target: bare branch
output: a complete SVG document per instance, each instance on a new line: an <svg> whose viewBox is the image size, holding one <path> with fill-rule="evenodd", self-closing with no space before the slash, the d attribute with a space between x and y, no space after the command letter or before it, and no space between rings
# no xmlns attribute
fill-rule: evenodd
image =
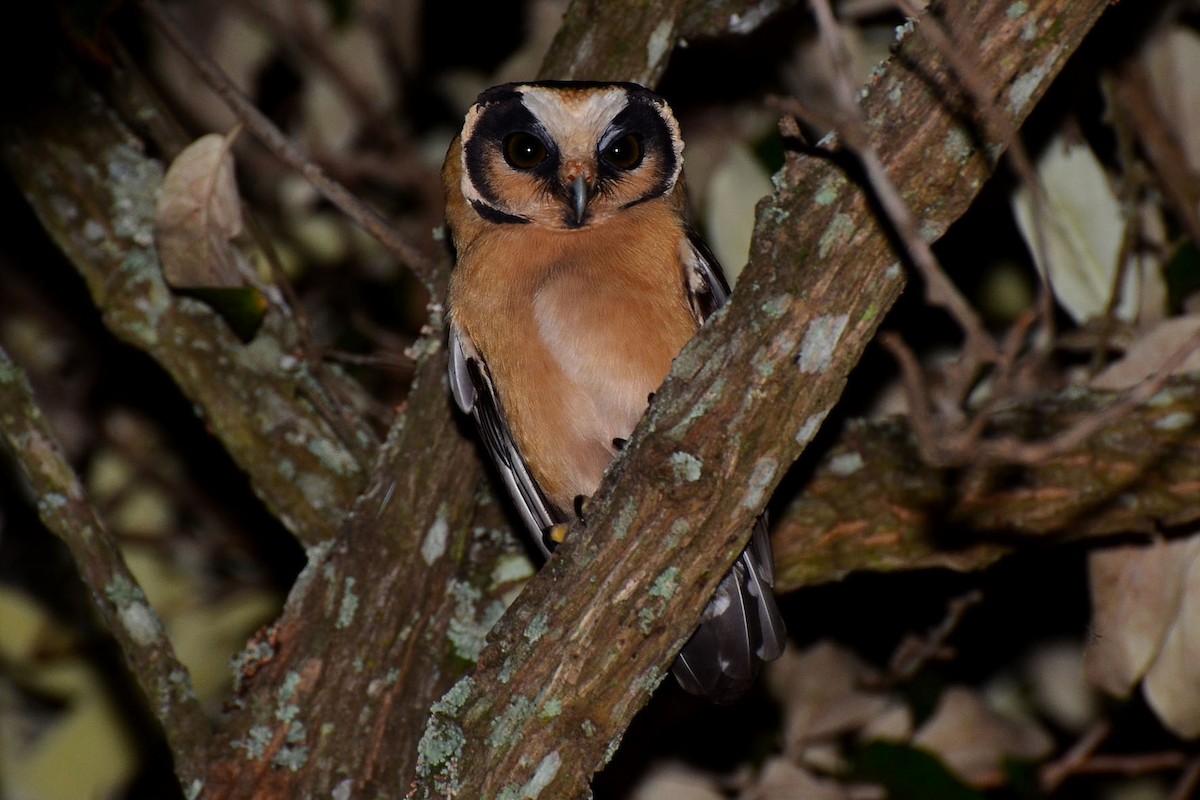
<svg viewBox="0 0 1200 800"><path fill-rule="evenodd" d="M930 466L920 449L917 421L900 418L850 422L802 490L774 518L773 538L780 591L841 579L854 571L889 571L941 567L963 571L982 568L1023 545L1076 540L1083 537L1155 533L1185 526L1200 518L1200 500L1190 488L1200 481L1200 469L1192 455L1200 445L1200 395L1195 378L1179 379L1160 391L1152 401L1122 413L1091 437L1043 461L1021 468L994 464L963 472ZM998 439L1034 440L1045 431L1068 430L1122 403L1122 395L1072 388L1055 395L1044 394L995 413L990 422ZM948 544L938 535L949 527L957 533ZM862 502L864 495L874 498L867 508Z"/></svg>
<svg viewBox="0 0 1200 800"><path fill-rule="evenodd" d="M810 0L822 41L835 65L833 76L838 119L837 131L844 142L860 159L870 183L891 223L895 226L909 255L925 280L930 304L945 308L963 328L967 340L964 348L968 362L990 361L996 358L996 344L984 328L978 316L954 286L937 261L928 242L921 236L914 216L889 176L878 153L871 145L849 66L849 55L836 23L828 0ZM1001 138L1002 145L1009 143Z"/></svg>

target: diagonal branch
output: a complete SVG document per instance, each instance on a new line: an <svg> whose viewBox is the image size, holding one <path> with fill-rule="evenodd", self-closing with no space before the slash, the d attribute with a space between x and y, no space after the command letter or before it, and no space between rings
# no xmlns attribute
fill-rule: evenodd
<svg viewBox="0 0 1200 800"><path fill-rule="evenodd" d="M539 75L539 79L625 80L653 86L661 78L676 42L686 0L666 0L649 4L639 0L576 0L567 9L562 26L556 35Z"/></svg>
<svg viewBox="0 0 1200 800"><path fill-rule="evenodd" d="M193 689L190 674L177 658L158 615L147 601L135 577L128 569L118 547L88 499L76 473L68 463L47 420L38 407L24 372L0 349L0 435L36 500L39 515L46 527L67 545L101 619L120 647L126 661L147 702L147 706L162 727L175 758L176 772L185 786L201 777L203 746L211 731Z"/></svg>

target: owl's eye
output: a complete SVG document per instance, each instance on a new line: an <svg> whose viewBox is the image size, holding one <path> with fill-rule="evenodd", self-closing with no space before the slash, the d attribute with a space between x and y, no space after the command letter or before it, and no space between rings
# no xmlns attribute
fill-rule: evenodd
<svg viewBox="0 0 1200 800"><path fill-rule="evenodd" d="M535 136L525 132L514 132L505 137L503 144L505 158L509 165L519 170L530 170L536 167L548 157L547 147Z"/></svg>
<svg viewBox="0 0 1200 800"><path fill-rule="evenodd" d="M602 154L604 159L613 166L622 170L630 170L634 168L641 162L643 153L640 138L634 134L630 133L617 139L608 145Z"/></svg>

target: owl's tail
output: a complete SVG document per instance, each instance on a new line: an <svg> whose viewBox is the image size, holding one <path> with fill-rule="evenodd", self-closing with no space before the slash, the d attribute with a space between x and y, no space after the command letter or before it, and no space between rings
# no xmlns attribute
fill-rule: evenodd
<svg viewBox="0 0 1200 800"><path fill-rule="evenodd" d="M764 515L758 519L750 542L718 586L712 600L704 611L697 629L679 654L671 671L683 689L718 703L734 702L752 686L763 663L776 659L781 655L785 644L786 630L773 594L774 576L773 558Z"/></svg>

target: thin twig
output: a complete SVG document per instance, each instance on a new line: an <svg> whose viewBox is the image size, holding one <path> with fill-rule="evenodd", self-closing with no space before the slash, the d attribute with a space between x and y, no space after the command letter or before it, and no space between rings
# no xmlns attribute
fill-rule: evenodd
<svg viewBox="0 0 1200 800"><path fill-rule="evenodd" d="M1189 170L1179 168L1188 162L1178 139L1179 132L1171 130L1158 105L1154 101L1155 95L1144 67L1134 59L1128 59L1108 83L1114 103L1130 118L1137 121L1132 132L1138 138L1148 162L1158 178L1164 197L1193 242L1200 242L1200 189Z"/></svg>
<svg viewBox="0 0 1200 800"><path fill-rule="evenodd" d="M1112 406L1085 419L1054 436L1039 442L1027 442L1013 437L984 441L979 440L995 401L1005 395L1011 383L1011 375L1019 367L1017 339L1011 333L998 364L995 393L991 401L978 411L967 429L952 429L937 425L933 418L918 419L921 415L930 413L928 404L917 400L926 391L914 356L899 339L892 337L881 339L901 365L905 388L910 402L911 418L924 457L941 466L996 463L1036 464L1075 447L1099 431L1118 420L1160 390L1176 369L1200 343L1200 333L1191 337L1166 360L1157 372ZM1010 124L996 109L985 75L973 62L970 48L956 46L948 34L936 24L926 24L918 28L950 62L964 87L972 98L984 122L996 136L1009 143L1009 156L1016 172L1029 187L1036 214L1037 204L1045 201L1040 184L1023 145ZM1043 326L1052 325L1053 313L1047 309L1048 299L1046 277L1042 274L1043 296L1039 303L1039 313ZM910 15L919 13L908 0L898 0L897 6ZM1036 231L1036 246L1043 255L1045 248L1039 225ZM1027 330L1022 330L1020 340L1027 340Z"/></svg>
<svg viewBox="0 0 1200 800"><path fill-rule="evenodd" d="M1005 463L1031 465L1040 463L1077 447L1100 431L1116 422L1156 394L1185 361L1200 345L1200 329L1198 329L1164 361L1155 373L1133 388L1118 402L1107 408L1091 415L1056 435L1038 442L1027 442L1010 437L980 442L978 446L978 459Z"/></svg>
<svg viewBox="0 0 1200 800"><path fill-rule="evenodd" d="M941 622L923 636L908 635L897 647L892 656L888 673L888 683L896 684L909 680L930 660L948 658L952 652L945 644L961 623L967 612L984 600L982 591L974 589L950 600L945 616Z"/></svg>
<svg viewBox="0 0 1200 800"><path fill-rule="evenodd" d="M1167 800L1188 800L1196 797L1196 791L1200 783L1200 756L1192 758L1169 796Z"/></svg>
<svg viewBox="0 0 1200 800"><path fill-rule="evenodd" d="M896 359L901 368L902 381L909 404L909 417L922 459L936 467L952 467L965 465L1010 464L1034 465L1076 448L1100 431L1118 421L1156 394L1191 354L1200 348L1200 330L1197 330L1172 352L1153 374L1127 392L1118 402L1079 421L1068 428L1044 440L1032 442L1009 436L989 440L978 438L982 431L977 423L988 416L980 414L964 429L939 425L928 404L923 375L915 355L897 334L885 331L878 340Z"/></svg>
<svg viewBox="0 0 1200 800"><path fill-rule="evenodd" d="M1053 762L1043 765L1039 772L1039 783L1044 791L1053 792L1070 776L1079 772L1082 765L1090 759L1095 751L1108 737L1113 729L1109 720L1101 720L1095 724L1060 758Z"/></svg>
<svg viewBox="0 0 1200 800"><path fill-rule="evenodd" d="M338 59L329 50L327 44L331 31L316 31L312 12L319 7L293 4L279 7L287 10L288 18L282 19L260 2L240 2L233 0L225 0L225 5L231 9L246 15L270 31L296 62L312 64L325 73L360 117L368 120L381 116L381 111L374 102L369 90L343 68Z"/></svg>
<svg viewBox="0 0 1200 800"><path fill-rule="evenodd" d="M975 58L977 47L972 43L970 47L954 40L953 30L969 30L969 26L942 25L942 20L933 14L925 13L910 0L896 0L896 8L913 18L921 17L922 23L916 27L917 35L926 38L950 65L953 74L971 99L985 129L985 134L1002 143L1010 166L1029 191L1034 225L1033 246L1038 264L1049 264L1048 248L1044 229L1040 222L1044 217L1045 193L1025 146L1015 126L996 106L994 83ZM1046 271L1038 269L1039 293L1035 306L1038 310L1038 322L1043 332L1041 340L1048 344L1054 340L1055 323L1053 294ZM1000 371L999 380L1008 381L1007 375Z"/></svg>
<svg viewBox="0 0 1200 800"><path fill-rule="evenodd" d="M879 154L871 144L848 64L849 56L828 0L810 0L821 38L834 63L833 86L839 120L838 133L845 145L855 152L882 207L903 243L911 259L924 278L929 302L946 310L962 328L966 339L964 348L966 358L960 379L964 386L972 382L977 364L995 361L998 347L975 311L952 283L938 262L929 244L921 235L914 217L888 173Z"/></svg>
<svg viewBox="0 0 1200 800"><path fill-rule="evenodd" d="M407 266L425 286L433 297L440 296L443 279L434 260L426 256L376 211L364 203L342 185L328 177L321 168L288 139L252 102L241 93L219 66L196 48L179 28L171 16L157 0L141 0L142 7L153 22L210 87L225 101L252 134L279 159L301 174L327 199L374 237L399 261Z"/></svg>
<svg viewBox="0 0 1200 800"><path fill-rule="evenodd" d="M1095 756L1081 763L1077 768L1075 774L1117 774L1131 777L1156 772L1179 769L1188 763L1188 754L1178 751L1165 751L1154 753Z"/></svg>

